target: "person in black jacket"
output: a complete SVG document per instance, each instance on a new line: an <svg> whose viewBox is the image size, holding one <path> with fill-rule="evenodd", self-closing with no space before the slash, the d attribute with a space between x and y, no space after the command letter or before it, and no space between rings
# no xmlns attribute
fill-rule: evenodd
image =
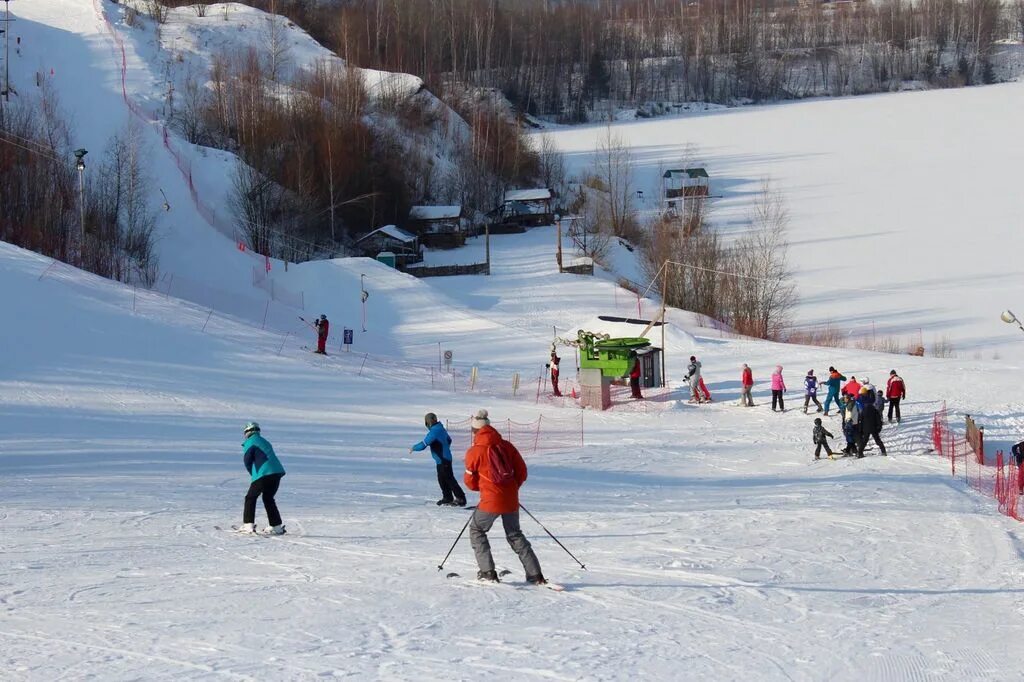
<svg viewBox="0 0 1024 682"><path fill-rule="evenodd" d="M832 434L823 427L821 418L816 418L814 421L815 424L812 435L815 446L814 456L816 460L820 459L820 452L823 447L830 458L835 457L826 438L835 438Z"/></svg>
<svg viewBox="0 0 1024 682"><path fill-rule="evenodd" d="M1011 449L1017 469L1017 483L1019 492L1017 493L1020 495L1024 495L1024 441L1021 441L1014 445L1013 445Z"/></svg>
<svg viewBox="0 0 1024 682"><path fill-rule="evenodd" d="M876 409L873 398L868 398L861 409L860 420L860 433L857 452L857 458L863 458L865 448L869 438L873 438L883 456L887 455L885 447L880 437L882 426L882 418L880 412Z"/></svg>

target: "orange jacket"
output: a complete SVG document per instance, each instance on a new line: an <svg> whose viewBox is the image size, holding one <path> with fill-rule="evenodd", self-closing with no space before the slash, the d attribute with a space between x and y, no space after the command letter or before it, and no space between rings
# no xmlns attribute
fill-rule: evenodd
<svg viewBox="0 0 1024 682"><path fill-rule="evenodd" d="M855 397L859 395L862 385L854 379L851 379L842 389L842 393L845 395L849 395Z"/></svg>
<svg viewBox="0 0 1024 682"><path fill-rule="evenodd" d="M510 443L504 440L492 426L485 426L475 434L473 444L466 453L466 461L464 481L468 488L481 494L477 508L485 512L500 514L516 512L519 508L518 490L527 479L527 466L517 449ZM493 482L490 474L489 451L492 447L497 448L512 468L514 481L505 485L498 485Z"/></svg>

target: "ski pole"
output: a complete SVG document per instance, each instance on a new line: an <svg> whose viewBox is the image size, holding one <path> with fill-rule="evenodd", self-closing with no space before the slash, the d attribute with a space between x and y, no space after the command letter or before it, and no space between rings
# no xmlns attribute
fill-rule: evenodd
<svg viewBox="0 0 1024 682"><path fill-rule="evenodd" d="M442 569L447 560L449 558L455 547L461 538L473 517L472 511L470 516L467 520L459 534L446 555L442 561L438 566L438 571L444 570Z"/></svg>
<svg viewBox="0 0 1024 682"><path fill-rule="evenodd" d="M531 513L520 503L520 508L544 530L570 557L580 565L583 570L586 570L586 566L575 557L532 513Z"/></svg>

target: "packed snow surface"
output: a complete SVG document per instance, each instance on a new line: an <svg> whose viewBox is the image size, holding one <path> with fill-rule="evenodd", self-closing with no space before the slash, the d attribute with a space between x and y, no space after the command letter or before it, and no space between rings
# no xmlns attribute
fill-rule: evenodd
<svg viewBox="0 0 1024 682"><path fill-rule="evenodd" d="M295 339L158 294L135 291L0 244L0 289L6 341L0 381L0 462L6 481L0 540L0 665L12 679L304 679L355 676L389 679L649 679L786 680L1011 679L1023 648L1020 530L983 499L950 482L946 466L923 453L931 410L968 377L984 377L985 391L958 397L992 428L994 445L1004 447L1021 424L1021 402L1006 403L1016 382L985 362L899 358L911 395L903 425L885 430L890 457L811 462L811 418L795 409L802 373L831 364L881 383L894 357L707 337L676 310L669 314L669 390L650 390L642 403L616 387L614 409L602 415L530 389L514 398L495 380L470 393L464 372L444 385L437 370L421 371L403 328L415 324L418 338L445 337L453 320L472 329L456 351L465 362L534 356L534 381L549 349L538 306L549 301L548 321L587 326L600 314L628 316L629 301L598 300L612 283L556 273L551 252L531 235L494 240L494 275L439 280L430 303L381 285L372 295L379 337L358 330L353 352L314 357ZM432 504L438 493L430 456L407 451L423 435L422 414L432 410L451 423L457 460L470 443L465 418L485 406L503 432L510 428L531 469L521 501L588 566L584 572L526 516L522 522L549 578L567 586L562 594L525 586L520 566L495 530L495 560L513 571L502 586L479 586L465 536L441 573L436 569L469 513ZM278 498L289 533L281 538L240 537L219 529L238 522L248 476L241 465L241 425L256 418L288 469ZM717 402L696 407L677 388L687 356L698 353ZM790 388L787 413L766 408L766 376L783 363ZM756 408L736 407L741 362L754 367ZM570 349L562 347L563 388L575 385ZM392 360L377 363L375 338L392 338ZM370 273L378 283L405 281L382 267ZM342 262L309 265L323 277Z"/></svg>

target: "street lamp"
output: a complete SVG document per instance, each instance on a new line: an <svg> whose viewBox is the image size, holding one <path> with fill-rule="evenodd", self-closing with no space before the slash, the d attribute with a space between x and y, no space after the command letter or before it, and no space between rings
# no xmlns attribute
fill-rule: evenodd
<svg viewBox="0 0 1024 682"><path fill-rule="evenodd" d="M1012 324L1016 323L1023 333L1024 331L1024 326L1018 318L1009 310L1005 310L1000 314L1000 319L1008 324Z"/></svg>
<svg viewBox="0 0 1024 682"><path fill-rule="evenodd" d="M86 167L84 162L84 158L88 151L82 147L74 151L74 155L76 159L76 169L78 170L80 182L80 232L78 246L78 260L77 264L80 268L83 262L84 250L85 197L84 196L84 171Z"/></svg>

